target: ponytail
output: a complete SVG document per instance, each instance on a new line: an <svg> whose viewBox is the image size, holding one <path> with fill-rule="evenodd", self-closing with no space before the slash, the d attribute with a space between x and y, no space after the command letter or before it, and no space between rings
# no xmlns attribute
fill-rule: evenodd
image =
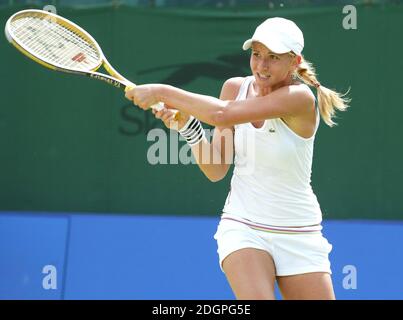
<svg viewBox="0 0 403 320"><path fill-rule="evenodd" d="M306 84L317 88L318 104L319 108L322 118L327 125L331 127L338 124L331 119L335 116L336 110L345 111L349 107L348 104L351 100L344 97L348 94L348 90L345 94L341 94L337 92L327 88L320 84L316 77L315 69L311 63L302 57L301 63L300 63L296 72L296 77L301 80Z"/></svg>

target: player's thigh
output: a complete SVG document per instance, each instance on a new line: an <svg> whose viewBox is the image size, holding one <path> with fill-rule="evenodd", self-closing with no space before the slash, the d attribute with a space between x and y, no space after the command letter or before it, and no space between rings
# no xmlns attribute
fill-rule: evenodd
<svg viewBox="0 0 403 320"><path fill-rule="evenodd" d="M281 276L277 277L277 282L283 298L289 300L334 300L335 298L331 276L328 272L313 272L309 273L287 276Z"/></svg>
<svg viewBox="0 0 403 320"><path fill-rule="evenodd" d="M251 299L255 300L260 299L275 299L274 291L275 277L275 266L272 258L269 253L263 250L254 248L244 248L233 252L230 254L223 260L222 265L223 270L237 299Z"/></svg>

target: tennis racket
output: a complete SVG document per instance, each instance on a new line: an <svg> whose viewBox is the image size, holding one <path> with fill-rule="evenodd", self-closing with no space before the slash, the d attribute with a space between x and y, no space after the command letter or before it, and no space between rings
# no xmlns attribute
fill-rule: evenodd
<svg viewBox="0 0 403 320"><path fill-rule="evenodd" d="M47 11L31 9L17 12L8 19L5 28L5 33L8 41L16 47L22 53L38 63L50 69L58 71L87 76L91 78L103 81L115 87L128 91L136 85L125 78L115 70L107 60L96 40L86 31L74 23L60 16ZM151 107L159 111L164 108L163 103L158 103ZM109 75L98 72L97 71L102 65Z"/></svg>

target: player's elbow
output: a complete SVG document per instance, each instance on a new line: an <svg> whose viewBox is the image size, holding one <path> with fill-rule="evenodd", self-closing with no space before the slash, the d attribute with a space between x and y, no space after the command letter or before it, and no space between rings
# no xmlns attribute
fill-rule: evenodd
<svg viewBox="0 0 403 320"><path fill-rule="evenodd" d="M228 171L228 167L229 168L226 164L225 166L221 165L211 165L210 170L205 170L204 173L207 178L212 182L218 182L224 179Z"/></svg>
<svg viewBox="0 0 403 320"><path fill-rule="evenodd" d="M222 180L225 176L226 175L210 175L206 177L212 182L218 182Z"/></svg>
<svg viewBox="0 0 403 320"><path fill-rule="evenodd" d="M220 110L215 112L212 116L212 125L218 127L222 127L229 126L230 124L228 120L228 111L224 108L223 108Z"/></svg>

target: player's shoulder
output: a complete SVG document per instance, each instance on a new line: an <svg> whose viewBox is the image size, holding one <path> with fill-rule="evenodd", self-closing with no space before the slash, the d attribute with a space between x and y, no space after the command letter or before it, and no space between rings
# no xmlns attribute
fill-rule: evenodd
<svg viewBox="0 0 403 320"><path fill-rule="evenodd" d="M291 99L295 102L295 104L301 111L303 110L309 112L315 108L316 97L312 91L309 86L304 83L295 83L297 84L290 85L286 90L286 94L290 95Z"/></svg>
<svg viewBox="0 0 403 320"><path fill-rule="evenodd" d="M221 94L221 99L226 100L234 100L238 94L240 88L242 84L245 79L245 77L233 77L228 79L224 82L224 83L222 87Z"/></svg>
<svg viewBox="0 0 403 320"><path fill-rule="evenodd" d="M290 86L290 92L306 100L311 101L315 101L315 99L316 99L314 94L308 85L304 83L296 83Z"/></svg>
<svg viewBox="0 0 403 320"><path fill-rule="evenodd" d="M245 81L246 77L233 77L228 79L224 82L223 87L224 89L224 87L230 90L234 90L238 91L243 82Z"/></svg>

